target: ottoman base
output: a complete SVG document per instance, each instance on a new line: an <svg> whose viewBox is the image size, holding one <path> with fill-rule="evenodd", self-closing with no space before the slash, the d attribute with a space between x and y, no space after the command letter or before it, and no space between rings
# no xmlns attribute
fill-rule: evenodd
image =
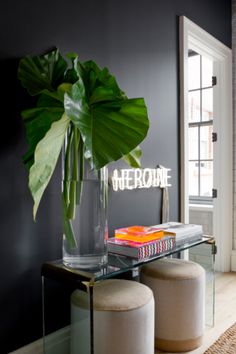
<svg viewBox="0 0 236 354"><path fill-rule="evenodd" d="M163 351L172 352L184 352L191 351L201 346L203 341L203 336L200 336L200 337L192 339L178 341L176 340L168 340L159 338L155 338L155 347Z"/></svg>

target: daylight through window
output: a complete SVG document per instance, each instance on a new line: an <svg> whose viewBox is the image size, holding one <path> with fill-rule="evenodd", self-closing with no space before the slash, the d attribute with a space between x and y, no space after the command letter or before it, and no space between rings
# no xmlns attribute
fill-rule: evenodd
<svg viewBox="0 0 236 354"><path fill-rule="evenodd" d="M189 188L190 202L195 203L212 203L213 174L213 145L212 141L213 125L213 84L215 84L213 76L213 62L209 59L189 49L188 56L188 111L189 133Z"/></svg>

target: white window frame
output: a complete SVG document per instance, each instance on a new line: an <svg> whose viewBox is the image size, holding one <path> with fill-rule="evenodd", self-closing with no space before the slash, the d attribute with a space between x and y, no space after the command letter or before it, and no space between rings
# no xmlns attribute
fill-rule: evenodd
<svg viewBox="0 0 236 354"><path fill-rule="evenodd" d="M180 122L181 138L181 221L189 223L189 203L188 180L188 69L188 49L191 48L200 54L208 57L216 63L214 70L217 76L216 97L214 101L214 111L218 112L213 122L214 129L218 134L218 139L214 146L214 188L216 188L218 193L218 198L213 200L214 211L213 232L218 249L218 253L216 257L216 270L227 272L231 270L232 242L232 226L233 222L232 215L232 205L233 185L232 181L233 161L233 134L232 111L232 51L219 41L184 16L180 16L180 111L181 123Z"/></svg>

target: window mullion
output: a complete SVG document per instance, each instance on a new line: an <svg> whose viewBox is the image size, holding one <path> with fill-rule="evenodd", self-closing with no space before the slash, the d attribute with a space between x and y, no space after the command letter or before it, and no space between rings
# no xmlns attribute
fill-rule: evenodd
<svg viewBox="0 0 236 354"><path fill-rule="evenodd" d="M195 122L191 122L189 123L189 127L204 126L209 126L213 125L213 120L207 120L209 121L205 120L207 121Z"/></svg>

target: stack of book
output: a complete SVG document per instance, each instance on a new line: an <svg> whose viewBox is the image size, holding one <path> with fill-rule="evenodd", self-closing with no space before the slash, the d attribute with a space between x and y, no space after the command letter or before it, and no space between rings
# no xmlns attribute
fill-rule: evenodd
<svg viewBox="0 0 236 354"><path fill-rule="evenodd" d="M170 222L162 224L148 227L142 226L132 226L115 230L115 237L109 238L107 243L109 252L129 256L140 260L152 257L156 255L170 250L185 243L199 240L203 235L203 230L201 225L189 224L185 224L177 222Z"/></svg>
<svg viewBox="0 0 236 354"><path fill-rule="evenodd" d="M154 226L159 228L163 231L165 235L171 235L175 236L177 246L181 245L187 242L191 241L191 242L199 240L203 235L203 230L202 225L190 224L185 224L177 222L169 222L167 223Z"/></svg>
<svg viewBox="0 0 236 354"><path fill-rule="evenodd" d="M174 248L175 244L175 235L166 235L164 231L160 228L155 226L148 227L140 226L131 226L129 227L115 230L115 237L108 239L108 252L124 255L135 258L140 260L149 258L156 255L170 250Z"/></svg>

